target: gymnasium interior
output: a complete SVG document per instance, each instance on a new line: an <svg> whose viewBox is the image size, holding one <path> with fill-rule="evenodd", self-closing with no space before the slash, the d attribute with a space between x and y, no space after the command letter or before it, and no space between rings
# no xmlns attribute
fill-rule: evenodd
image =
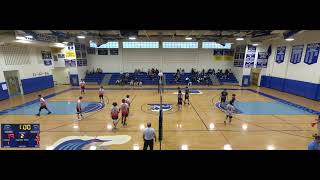
<svg viewBox="0 0 320 180"><path fill-rule="evenodd" d="M157 140L154 144L154 150L309 150L311 142L320 151L319 115L320 111L320 64L319 60L320 42L320 30L315 30L0 30L0 102L1 150L142 150L144 145L142 135L149 122L154 129ZM113 129L113 123L110 113L114 101L119 105L128 94L131 100L130 109L126 126L119 124L117 129ZM226 119L226 111L221 102L221 91L228 91L227 103L235 95L233 118L230 123L223 123ZM184 102L180 110L177 104L178 88L182 90L183 96L187 86L190 90L190 104ZM81 104L84 117L79 121L76 112L77 102L80 96L84 97ZM42 95L51 114L44 110L37 116L40 104L38 95ZM103 103L99 99L99 90L102 86L104 90ZM80 84L85 82L85 93L81 92ZM161 80L158 73L163 73Z"/></svg>

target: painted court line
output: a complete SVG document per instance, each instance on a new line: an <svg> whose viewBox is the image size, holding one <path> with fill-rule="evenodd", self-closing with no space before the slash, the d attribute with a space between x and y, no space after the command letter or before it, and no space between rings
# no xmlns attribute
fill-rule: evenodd
<svg viewBox="0 0 320 180"><path fill-rule="evenodd" d="M195 88L196 91L197 90L225 90L223 89L230 90L245 90L256 93L258 94L269 98L286 104L297 108L302 110L310 112L312 114L320 114L320 112L317 111L288 101L282 99L268 94L251 89L247 88ZM21 107L27 106L31 104L37 103L38 101L36 98L35 100L25 103L21 105L17 106L4 110L0 111L0 116L1 114L5 114L8 112L13 110L23 108ZM43 97L46 99L48 99L56 96L69 91L74 90L80 90L80 88L70 88L59 92L50 94L46 96ZM158 90L158 88L141 88L137 89L129 88L105 88L105 90ZM86 88L86 90L97 90L100 88ZM177 90L177 88L163 88L166 90ZM193 90L194 88L190 88L190 90Z"/></svg>

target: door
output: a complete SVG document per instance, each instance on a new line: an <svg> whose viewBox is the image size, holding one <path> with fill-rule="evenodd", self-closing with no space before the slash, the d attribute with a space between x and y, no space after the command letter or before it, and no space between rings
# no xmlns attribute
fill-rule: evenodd
<svg viewBox="0 0 320 180"><path fill-rule="evenodd" d="M252 69L251 74L251 82L253 86L258 86L259 77L261 69Z"/></svg>
<svg viewBox="0 0 320 180"><path fill-rule="evenodd" d="M21 84L19 76L19 74L18 70L13 70L15 71L4 71L4 75L6 82L9 94L10 97L14 96L21 95Z"/></svg>

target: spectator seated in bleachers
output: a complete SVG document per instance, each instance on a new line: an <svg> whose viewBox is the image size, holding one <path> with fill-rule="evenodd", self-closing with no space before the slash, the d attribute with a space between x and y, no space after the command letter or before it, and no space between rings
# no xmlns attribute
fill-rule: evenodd
<svg viewBox="0 0 320 180"><path fill-rule="evenodd" d="M150 69L149 69L147 73L147 75L151 78L149 79L153 80L157 79L159 72L159 70L154 68Z"/></svg>

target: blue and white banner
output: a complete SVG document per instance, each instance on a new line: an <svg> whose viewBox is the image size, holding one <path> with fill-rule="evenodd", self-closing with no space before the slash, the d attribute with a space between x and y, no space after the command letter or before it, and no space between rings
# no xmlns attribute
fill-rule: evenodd
<svg viewBox="0 0 320 180"><path fill-rule="evenodd" d="M45 66L51 66L52 64L52 56L50 51L41 51L42 55L42 58Z"/></svg>
<svg viewBox="0 0 320 180"><path fill-rule="evenodd" d="M245 53L235 53L234 62L234 67L243 67L244 61Z"/></svg>
<svg viewBox="0 0 320 180"><path fill-rule="evenodd" d="M308 44L307 46L304 62L305 63L309 65L316 63L317 63L318 58L319 54L320 47L320 43L315 43L311 44Z"/></svg>
<svg viewBox="0 0 320 180"><path fill-rule="evenodd" d="M257 62L256 64L256 68L265 68L267 67L268 59L268 52L258 52Z"/></svg>
<svg viewBox="0 0 320 180"><path fill-rule="evenodd" d="M68 67L76 67L76 60L75 59L73 60L65 59L65 66Z"/></svg>
<svg viewBox="0 0 320 180"><path fill-rule="evenodd" d="M301 62L302 52L303 54L304 45L295 45L297 46L293 46L292 49L290 60L290 61L292 64L296 64Z"/></svg>
<svg viewBox="0 0 320 180"><path fill-rule="evenodd" d="M283 62L284 62L286 47L287 46L279 46L281 47L277 47L276 56L276 60L275 61L279 64Z"/></svg>
<svg viewBox="0 0 320 180"><path fill-rule="evenodd" d="M248 68L254 67L254 62L255 58L256 48L255 46L250 46L250 44L247 48L247 51L245 59L245 67Z"/></svg>

